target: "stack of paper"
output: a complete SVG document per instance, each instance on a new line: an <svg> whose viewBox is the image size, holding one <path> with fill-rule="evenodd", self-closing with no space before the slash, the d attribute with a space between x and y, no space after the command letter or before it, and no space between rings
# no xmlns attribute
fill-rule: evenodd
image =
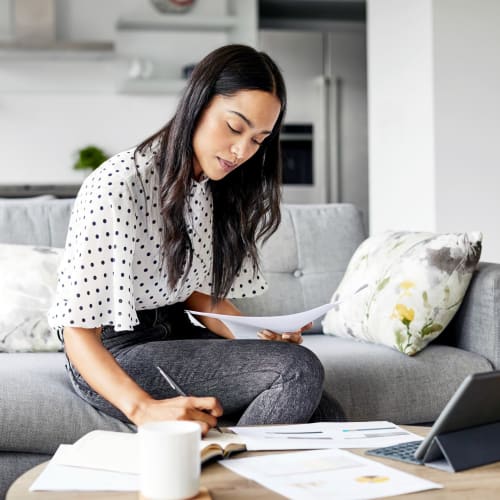
<svg viewBox="0 0 500 500"><path fill-rule="evenodd" d="M72 445L60 445L57 451L44 470L34 482L30 488L30 491L139 491L139 475L122 472L115 472L93 468L71 466L63 464L67 456L72 457Z"/></svg>
<svg viewBox="0 0 500 500"><path fill-rule="evenodd" d="M61 491L65 490L82 491L139 491L139 448L137 434L105 431L93 431L84 436L73 445L61 445L48 465L31 487L29 491L46 490ZM410 433L390 422L378 421L374 422L351 422L347 423L327 422L297 425L282 425L230 428L236 434L222 434L212 431L201 443L200 451L211 444L244 443L248 451L267 450L293 450L335 448L366 448L384 446L420 439L417 435Z"/></svg>
<svg viewBox="0 0 500 500"><path fill-rule="evenodd" d="M407 442L422 440L422 437L405 430L393 423L386 421L371 421L369 422L322 422L306 424L244 427L243 426L231 427L232 431L239 435L245 443L248 451L281 450L298 450L336 448L370 448L390 446Z"/></svg>

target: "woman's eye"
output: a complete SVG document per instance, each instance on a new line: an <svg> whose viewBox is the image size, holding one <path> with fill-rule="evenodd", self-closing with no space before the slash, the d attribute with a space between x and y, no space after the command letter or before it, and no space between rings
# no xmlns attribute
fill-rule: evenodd
<svg viewBox="0 0 500 500"><path fill-rule="evenodd" d="M242 133L240 131L234 128L227 122L226 121L227 126L230 130L230 131L234 133L238 134Z"/></svg>
<svg viewBox="0 0 500 500"><path fill-rule="evenodd" d="M226 124L230 131L235 134L239 134L238 135L242 133L241 131L232 127L229 122L226 122ZM256 145L260 146L263 143L253 139L252 138L252 142Z"/></svg>

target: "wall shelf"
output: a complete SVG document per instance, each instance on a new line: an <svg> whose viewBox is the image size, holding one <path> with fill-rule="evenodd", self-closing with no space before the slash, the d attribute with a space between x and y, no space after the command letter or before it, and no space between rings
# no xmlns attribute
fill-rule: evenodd
<svg viewBox="0 0 500 500"><path fill-rule="evenodd" d="M119 83L118 92L122 94L166 94L164 95L173 94L180 94L186 85L187 81L182 79L164 79L156 78L158 79L151 78L153 79L129 79Z"/></svg>
<svg viewBox="0 0 500 500"><path fill-rule="evenodd" d="M83 42L61 41L52 43L32 45L10 42L0 42L0 58L13 60L50 59L107 59L115 57L114 42Z"/></svg>
<svg viewBox="0 0 500 500"><path fill-rule="evenodd" d="M157 16L153 15L141 14L142 15L131 17L122 17L118 19L116 26L118 30L159 31L226 31L235 28L237 24L236 16L203 17L174 15L161 15Z"/></svg>
<svg viewBox="0 0 500 500"><path fill-rule="evenodd" d="M133 63L128 72L129 77L116 85L117 92L124 94L134 94L179 95L187 82L180 78L185 67L201 60L209 51L226 44L235 43L257 46L257 24L258 0L212 0L208 2L200 2L190 13L174 14L166 14L156 11L149 2L119 15L115 21L116 37L116 49L120 56L129 58ZM139 66L133 62L138 60L145 62L145 68L153 67L153 71L140 71L141 78L135 79ZM151 74L153 78L147 78Z"/></svg>

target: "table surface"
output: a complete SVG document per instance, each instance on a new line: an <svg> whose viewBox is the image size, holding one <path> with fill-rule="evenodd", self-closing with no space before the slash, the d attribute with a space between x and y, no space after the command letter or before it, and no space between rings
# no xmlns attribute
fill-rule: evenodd
<svg viewBox="0 0 500 500"><path fill-rule="evenodd" d="M451 498L488 500L500 498L500 462L453 474L423 466L413 465L379 457L369 456L368 458L409 473L443 485L444 489L434 490L397 496L401 498L442 500ZM247 500L282 499L283 497L267 489L255 482L234 473L218 463L213 463L202 467L201 485L208 490L209 495L205 492L198 495L197 500L203 500L210 498L214 500ZM5 500L88 500L108 500L112 499L127 500L136 500L140 498L138 492L29 492L29 487L47 464L43 463L31 469L17 479L10 488ZM401 426L424 437L428 431L429 427ZM239 453L238 457L268 454L268 452ZM360 449L348 450L358 455L363 455L364 450Z"/></svg>

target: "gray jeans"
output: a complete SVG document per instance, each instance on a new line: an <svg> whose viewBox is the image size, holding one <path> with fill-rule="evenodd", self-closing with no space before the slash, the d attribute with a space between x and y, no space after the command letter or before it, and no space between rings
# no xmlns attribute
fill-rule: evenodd
<svg viewBox="0 0 500 500"><path fill-rule="evenodd" d="M157 370L158 365L171 376L186 393L197 396L212 396L218 399L224 411L223 423L235 423L242 425L282 423L286 424L322 420L343 420L343 412L335 400L322 392L324 371L316 355L306 348L290 343L256 340L226 340L203 328L193 325L184 311L182 303L153 310L138 312L140 323L131 331L117 332L110 326L104 326L101 339L103 344L132 379L155 399L164 399L177 396ZM124 414L94 391L87 383L72 364L67 363L75 392L98 410L128 423Z"/></svg>

